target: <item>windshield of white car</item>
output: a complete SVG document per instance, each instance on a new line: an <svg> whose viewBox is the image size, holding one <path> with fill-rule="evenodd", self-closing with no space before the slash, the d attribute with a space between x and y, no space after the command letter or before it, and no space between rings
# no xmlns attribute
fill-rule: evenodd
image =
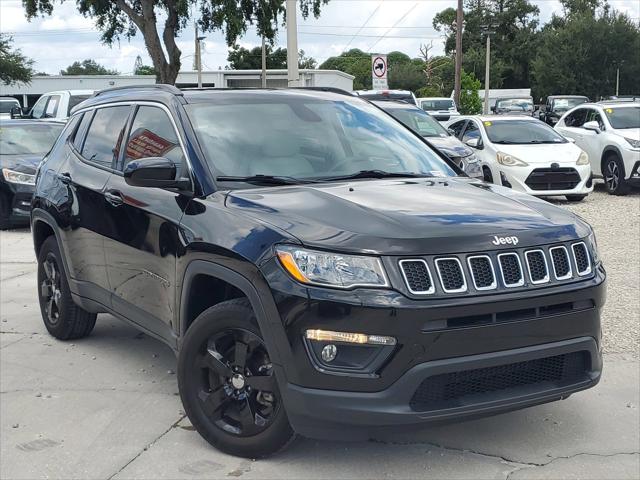
<svg viewBox="0 0 640 480"><path fill-rule="evenodd" d="M62 124L45 123L37 124L31 123L29 124L20 124L6 125L0 124L0 154L7 155L44 155L49 151L60 133L64 127Z"/></svg>
<svg viewBox="0 0 640 480"><path fill-rule="evenodd" d="M448 137L449 135L448 131L434 118L425 112L417 108L413 109L392 108L388 109L384 109L384 106L378 103L384 110L412 130L424 137Z"/></svg>
<svg viewBox="0 0 640 480"><path fill-rule="evenodd" d="M414 175L456 176L455 171L423 142L402 125L370 103L357 98L329 99L305 95L245 94L216 99L216 103L199 101L185 106L199 142L207 160L218 177L284 176L303 180L335 178L363 171L380 171L392 174L410 172Z"/></svg>
<svg viewBox="0 0 640 480"><path fill-rule="evenodd" d="M562 111L566 111L574 107L582 104L588 102L588 99L584 98L558 98L553 100L552 106L552 110L557 112Z"/></svg>
<svg viewBox="0 0 640 480"><path fill-rule="evenodd" d="M522 111L533 111L533 103L531 99L527 98L511 98L509 99L504 99L498 100L496 104L496 108L500 110L515 111L515 112Z"/></svg>
<svg viewBox="0 0 640 480"><path fill-rule="evenodd" d="M491 142L497 144L558 144L567 142L567 140L553 129L543 122L528 120L513 120L495 121L484 121L485 129L488 137Z"/></svg>
<svg viewBox="0 0 640 480"><path fill-rule="evenodd" d="M421 108L427 111L446 110L451 109L455 107L453 100L447 99L442 100L421 100Z"/></svg>
<svg viewBox="0 0 640 480"><path fill-rule="evenodd" d="M604 110L612 127L615 129L621 129L640 128L640 106L634 106L632 107L621 107L605 108Z"/></svg>

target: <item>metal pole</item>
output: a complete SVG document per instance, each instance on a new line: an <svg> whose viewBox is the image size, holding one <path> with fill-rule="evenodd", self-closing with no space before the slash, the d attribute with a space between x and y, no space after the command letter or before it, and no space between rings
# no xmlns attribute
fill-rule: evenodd
<svg viewBox="0 0 640 480"><path fill-rule="evenodd" d="M199 37L196 37L196 51L198 78L198 88L202 88L202 72L201 51L201 42Z"/></svg>
<svg viewBox="0 0 640 480"><path fill-rule="evenodd" d="M486 116L489 112L489 100L490 78L490 35L491 34L487 33L486 44L486 50L485 73L485 82L484 105L484 113Z"/></svg>
<svg viewBox="0 0 640 480"><path fill-rule="evenodd" d="M300 86L298 63L297 21L296 0L286 0L287 42L287 58L288 80L288 87L296 87Z"/></svg>
<svg viewBox="0 0 640 480"><path fill-rule="evenodd" d="M261 64L262 70L261 78L262 84L262 88L266 88L267 87L266 66L266 45L265 38L266 37L262 36L262 66Z"/></svg>
<svg viewBox="0 0 640 480"><path fill-rule="evenodd" d="M454 100L459 109L461 85L462 59L462 43L463 21L463 0L458 0L456 19L456 44L455 67L454 94Z"/></svg>
<svg viewBox="0 0 640 480"><path fill-rule="evenodd" d="M616 96L620 95L619 94L619 79L620 69L618 66L617 70L616 79Z"/></svg>

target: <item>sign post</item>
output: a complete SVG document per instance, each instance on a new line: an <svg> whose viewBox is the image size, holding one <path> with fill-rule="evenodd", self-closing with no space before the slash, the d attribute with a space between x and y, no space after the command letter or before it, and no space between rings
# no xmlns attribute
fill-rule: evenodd
<svg viewBox="0 0 640 480"><path fill-rule="evenodd" d="M372 57L372 88L375 90L384 90L388 89L388 85L387 78L388 69L387 56L374 54Z"/></svg>

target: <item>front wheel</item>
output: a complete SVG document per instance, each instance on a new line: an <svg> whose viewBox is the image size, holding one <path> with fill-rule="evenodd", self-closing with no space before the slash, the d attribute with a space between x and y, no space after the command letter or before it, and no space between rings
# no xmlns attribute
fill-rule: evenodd
<svg viewBox="0 0 640 480"><path fill-rule="evenodd" d="M571 202L579 202L583 200L588 196L586 195L566 195L566 199Z"/></svg>
<svg viewBox="0 0 640 480"><path fill-rule="evenodd" d="M628 186L625 180L625 174L624 165L620 158L617 155L613 154L607 157L604 163L603 174L605 182L605 188L609 194L621 196L627 194L629 190Z"/></svg>
<svg viewBox="0 0 640 480"><path fill-rule="evenodd" d="M294 433L288 421L269 355L250 304L246 299L237 299L224 302L208 309L198 316L185 335L178 358L178 385L184 408L192 424L204 439L223 452L242 457L253 458L265 457L281 450L293 440Z"/></svg>

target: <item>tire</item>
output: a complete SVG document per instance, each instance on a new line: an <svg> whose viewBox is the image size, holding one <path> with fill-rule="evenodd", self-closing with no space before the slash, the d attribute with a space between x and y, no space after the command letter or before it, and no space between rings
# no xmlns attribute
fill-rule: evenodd
<svg viewBox="0 0 640 480"><path fill-rule="evenodd" d="M579 202L583 200L588 196L586 195L565 195L566 199L571 202Z"/></svg>
<svg viewBox="0 0 640 480"><path fill-rule="evenodd" d="M10 219L11 211L11 203L10 198L8 194L4 192L0 192L0 230L3 230L11 228L11 223Z"/></svg>
<svg viewBox="0 0 640 480"><path fill-rule="evenodd" d="M485 182L490 183L494 183L493 176L491 171L489 167L484 166L482 169L483 174L483 178Z"/></svg>
<svg viewBox="0 0 640 480"><path fill-rule="evenodd" d="M266 457L284 449L294 440L295 435L289 423L268 354L253 311L247 299L235 299L218 304L202 312L189 328L182 343L178 358L178 379L179 391L186 414L195 428L211 445L228 454L248 458Z"/></svg>
<svg viewBox="0 0 640 480"><path fill-rule="evenodd" d="M621 196L626 195L629 191L629 187L624 178L625 176L625 171L623 161L615 154L609 154L605 159L603 163L602 171L605 182L605 187L608 193L612 195Z"/></svg>
<svg viewBox="0 0 640 480"><path fill-rule="evenodd" d="M69 340L82 338L88 336L94 328L96 320L96 314L87 312L75 304L71 296L58 245L54 236L49 236L42 245L38 257L38 295L42 317L46 328L51 335L60 340Z"/></svg>

